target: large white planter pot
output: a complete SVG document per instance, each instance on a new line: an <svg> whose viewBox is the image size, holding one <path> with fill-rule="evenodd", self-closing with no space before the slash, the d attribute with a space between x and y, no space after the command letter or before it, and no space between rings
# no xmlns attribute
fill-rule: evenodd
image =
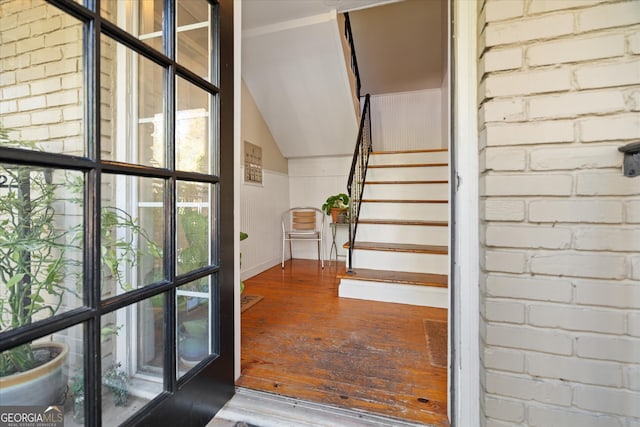
<svg viewBox="0 0 640 427"><path fill-rule="evenodd" d="M48 350L57 354L53 359L33 369L0 378L0 401L3 406L20 405L62 405L66 394L67 384L67 371L66 362L70 348L66 344L52 342L48 343L33 344L34 351Z"/></svg>

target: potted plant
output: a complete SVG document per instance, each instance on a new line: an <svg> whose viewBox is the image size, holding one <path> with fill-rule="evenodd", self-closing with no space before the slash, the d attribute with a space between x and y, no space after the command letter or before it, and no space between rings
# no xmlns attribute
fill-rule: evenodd
<svg viewBox="0 0 640 427"><path fill-rule="evenodd" d="M56 227L56 213L53 206L56 201L57 184L53 183L51 170L15 165L0 165L0 300L0 330L13 330L31 323L40 316L54 316L61 306L66 293L76 293L72 287L74 258L65 254L73 246L68 239L70 231ZM49 342L34 344L23 344L0 354L0 401L7 406L28 403L35 405L61 403L66 386L65 362L69 351L66 344ZM9 140L8 131L0 125L0 145L25 147L29 145ZM34 377L42 379L37 382Z"/></svg>
<svg viewBox="0 0 640 427"><path fill-rule="evenodd" d="M334 223L342 223L346 222L347 213L347 209L349 205L349 196L344 193L340 193L336 195L329 196L326 201L322 206L322 210L328 215L331 215Z"/></svg>
<svg viewBox="0 0 640 427"><path fill-rule="evenodd" d="M81 287L79 254L83 235L81 224L65 228L60 221L61 213L56 211L61 202L81 203L83 182L74 180L67 176L54 176L53 170L28 166L0 164L0 332L20 328L44 317L54 316L69 299L78 296L76 290ZM33 405L63 404L67 387L66 361L70 348L62 342L25 343L0 353L0 402L5 405L19 405L28 402ZM154 256L161 256L161 250L127 212L114 207L103 207L101 212L102 232L102 254L103 274L112 276L115 284L124 290L131 288L121 271L122 264L135 265L140 251L132 240L114 242L114 238L107 235L115 228L125 229L147 243L147 250ZM10 140L8 130L0 125L0 146L37 149L34 143ZM65 190L64 196L59 190Z"/></svg>

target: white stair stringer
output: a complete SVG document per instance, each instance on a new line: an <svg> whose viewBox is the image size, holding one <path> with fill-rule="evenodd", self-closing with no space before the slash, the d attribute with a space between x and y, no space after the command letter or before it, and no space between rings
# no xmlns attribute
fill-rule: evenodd
<svg viewBox="0 0 640 427"><path fill-rule="evenodd" d="M340 282L339 291L339 297L370 300L384 302L398 303L441 308L448 308L448 289L444 288L427 286L419 286L407 284L389 283L377 281L355 280L342 278Z"/></svg>

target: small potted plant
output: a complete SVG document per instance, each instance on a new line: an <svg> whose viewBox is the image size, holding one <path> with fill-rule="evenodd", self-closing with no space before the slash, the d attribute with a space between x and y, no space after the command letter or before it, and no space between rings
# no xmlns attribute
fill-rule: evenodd
<svg viewBox="0 0 640 427"><path fill-rule="evenodd" d="M329 196L326 201L322 206L322 210L328 215L331 215L334 223L342 223L346 222L347 213L347 209L349 205L349 196L344 193L340 193L340 194Z"/></svg>
<svg viewBox="0 0 640 427"><path fill-rule="evenodd" d="M120 369L121 365L120 363L116 363L103 372L103 383L111 393L114 400L115 406L126 406L127 404L129 395L128 390L129 378L127 374L124 370Z"/></svg>

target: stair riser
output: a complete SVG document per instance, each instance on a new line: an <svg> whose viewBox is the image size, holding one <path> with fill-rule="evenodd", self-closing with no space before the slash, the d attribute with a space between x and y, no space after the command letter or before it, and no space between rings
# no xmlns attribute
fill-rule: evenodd
<svg viewBox="0 0 640 427"><path fill-rule="evenodd" d="M378 154L372 154L369 160L369 164L379 165L383 164L387 165L392 164L410 164L441 163L448 163L449 159L449 154L447 150L442 152L411 153Z"/></svg>
<svg viewBox="0 0 640 427"><path fill-rule="evenodd" d="M448 227L432 226L395 225L387 224L359 224L357 229L356 240L366 242L401 243L444 246L448 246Z"/></svg>
<svg viewBox="0 0 640 427"><path fill-rule="evenodd" d="M363 268L377 270L385 270L439 274L449 274L448 255L444 254L432 254L401 252L379 251L364 250L356 249L354 253L353 265L358 268Z"/></svg>
<svg viewBox="0 0 640 427"><path fill-rule="evenodd" d="M416 200L447 200L449 191L448 184L365 184L363 199L393 199Z"/></svg>
<svg viewBox="0 0 640 427"><path fill-rule="evenodd" d="M448 221L448 203L371 203L363 202L361 207L360 218L377 219L415 220Z"/></svg>
<svg viewBox="0 0 640 427"><path fill-rule="evenodd" d="M447 180L449 175L448 166L430 166L428 167L401 167L379 168L368 168L366 179L368 181L389 181L412 180Z"/></svg>
<svg viewBox="0 0 640 427"><path fill-rule="evenodd" d="M407 304L431 307L444 308L448 308L449 302L448 289L424 286L420 286L356 280L345 279L341 279L339 287L339 297Z"/></svg>

